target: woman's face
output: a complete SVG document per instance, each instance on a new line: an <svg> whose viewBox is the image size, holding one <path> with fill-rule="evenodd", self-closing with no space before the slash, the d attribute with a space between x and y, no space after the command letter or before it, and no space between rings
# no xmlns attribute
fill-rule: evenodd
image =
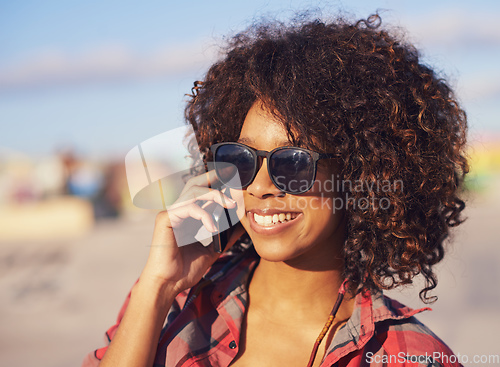
<svg viewBox="0 0 500 367"><path fill-rule="evenodd" d="M345 236L343 201L340 194L334 191L335 183L331 181L337 174L333 169L323 168L330 165L319 165L314 185L307 193L296 195L283 193L272 183L267 170L267 161L265 157L253 182L242 192L234 192L232 197L243 197L244 207L238 206L238 214L244 227L251 238L257 252L261 258L270 261L285 261L294 263L298 266L317 267L322 260L332 263L332 257L341 258L341 251ZM238 141L258 150L270 151L277 147L292 145L288 139L285 128L264 108L260 102L256 102L249 111L245 119Z"/></svg>

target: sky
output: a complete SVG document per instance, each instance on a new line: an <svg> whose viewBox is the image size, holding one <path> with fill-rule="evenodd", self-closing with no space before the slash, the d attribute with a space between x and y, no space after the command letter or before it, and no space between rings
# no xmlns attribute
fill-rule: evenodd
<svg viewBox="0 0 500 367"><path fill-rule="evenodd" d="M298 11L313 9L321 17L335 16L339 11L356 18L364 18L378 10L385 25L407 29L407 38L421 50L424 61L450 81L469 116L471 140L500 135L500 22L500 2L492 0L463 1L404 1L400 0L302 1L286 0L181 1L79 0L14 1L0 0L0 157L15 153L38 157L71 147L80 155L102 158L119 158L140 142L183 124L184 95L190 91L193 81L201 79L218 54L218 48L227 37L240 31L262 16L272 16L287 20Z"/></svg>

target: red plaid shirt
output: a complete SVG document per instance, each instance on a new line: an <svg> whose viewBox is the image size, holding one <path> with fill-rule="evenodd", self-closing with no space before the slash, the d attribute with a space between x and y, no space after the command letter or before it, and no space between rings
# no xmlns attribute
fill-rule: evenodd
<svg viewBox="0 0 500 367"><path fill-rule="evenodd" d="M178 295L168 314L166 325L162 331L157 351L154 367L221 366L228 366L237 355L241 326L247 305L248 296L246 287L249 274L258 262L258 258L250 248L251 255L246 255L230 268L227 263L235 258L228 255L220 258L211 269L207 277L218 278L195 298L187 302L190 297L188 290ZM429 308L413 310L379 293L375 294L357 294L353 314L344 326L337 331L325 355L320 367L333 366L339 367L370 366L460 366L452 352L441 340L415 318L414 315ZM107 348L103 347L88 355L81 367L98 366ZM112 339L125 312L129 299L130 293L119 314L117 323L106 332L107 343Z"/></svg>

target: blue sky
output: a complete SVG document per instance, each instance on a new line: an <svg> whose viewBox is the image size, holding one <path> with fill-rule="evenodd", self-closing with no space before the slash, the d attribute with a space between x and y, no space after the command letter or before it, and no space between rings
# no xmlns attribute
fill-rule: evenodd
<svg viewBox="0 0 500 367"><path fill-rule="evenodd" d="M498 66L500 59L500 2L496 1L356 1L261 1L141 1L20 1L0 0L0 151L18 151L33 156L45 155L60 147L74 146L81 154L102 157L120 157L139 142L182 124L183 95L189 91L194 80L200 79L217 54L217 48L224 36L241 30L259 16L273 14L286 20L296 9L321 8L324 16L335 15L338 9L358 17L365 17L380 8L384 23L408 29L408 38L423 51L424 60L450 79L469 115L472 140L483 134L500 135L500 73Z"/></svg>

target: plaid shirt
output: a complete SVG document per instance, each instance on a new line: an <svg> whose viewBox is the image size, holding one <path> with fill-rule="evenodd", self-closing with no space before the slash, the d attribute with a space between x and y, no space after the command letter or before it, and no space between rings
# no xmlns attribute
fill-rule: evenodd
<svg viewBox="0 0 500 367"><path fill-rule="evenodd" d="M253 250L249 249L254 255L246 255L232 267L227 263L235 258L228 255L221 257L212 267L207 277L218 278L194 298L187 291L178 295L168 314L166 326L162 330L155 360L154 367L221 366L228 366L237 355L241 327L248 301L247 280L252 269L256 266L258 259ZM429 308L413 310L385 296L381 293L374 294L357 294L353 314L344 326L339 329L327 349L321 367L332 366L339 367L370 366L459 366L451 350L435 335L415 318L414 315ZM98 366L107 346L89 354L83 362L82 367ZM125 312L129 299L130 293L119 314L117 323L106 332L107 343L112 339Z"/></svg>

